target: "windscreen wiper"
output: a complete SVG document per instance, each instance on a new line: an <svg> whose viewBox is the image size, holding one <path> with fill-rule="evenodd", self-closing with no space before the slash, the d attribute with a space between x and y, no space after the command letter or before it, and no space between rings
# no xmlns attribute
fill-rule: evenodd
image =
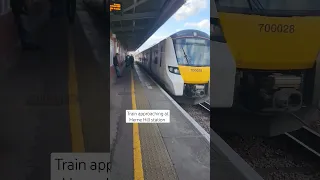
<svg viewBox="0 0 320 180"><path fill-rule="evenodd" d="M183 47L180 48L183 50L184 56L185 57L188 64L189 64L189 61L185 52L183 48Z"/></svg>
<svg viewBox="0 0 320 180"><path fill-rule="evenodd" d="M252 8L251 0L247 0L248 5L251 11L253 11L253 6Z"/></svg>
<svg viewBox="0 0 320 180"><path fill-rule="evenodd" d="M264 8L260 1L261 0L252 0L255 5L257 8L258 9L262 11L264 11Z"/></svg>
<svg viewBox="0 0 320 180"><path fill-rule="evenodd" d="M264 8L260 1L258 0L247 0L247 2L251 11L255 11L263 13L264 12Z"/></svg>

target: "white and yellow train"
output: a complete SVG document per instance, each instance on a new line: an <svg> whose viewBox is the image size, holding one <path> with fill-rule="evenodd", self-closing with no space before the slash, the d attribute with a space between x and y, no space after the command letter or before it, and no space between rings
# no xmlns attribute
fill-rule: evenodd
<svg viewBox="0 0 320 180"><path fill-rule="evenodd" d="M261 128L269 129L264 134L272 136L299 128L301 124L294 123L292 119L288 118L289 114L296 113L303 119L318 118L316 108L319 104L320 84L320 0L216 0L211 2L211 84L211 98L212 118L211 125L213 129L217 128L233 131L250 131L249 128L240 130L240 122L253 129L260 123ZM225 122L227 115L234 111L249 114L253 117L246 124L247 116L234 115L233 120ZM237 124L235 128L227 127L232 124ZM219 118L213 118L220 113ZM264 120L261 116L268 117Z"/></svg>
<svg viewBox="0 0 320 180"><path fill-rule="evenodd" d="M138 54L138 63L158 80L172 96L174 96L178 102L192 104L196 104L201 103L209 99L210 61L210 38L208 34L197 30L184 30L176 33Z"/></svg>

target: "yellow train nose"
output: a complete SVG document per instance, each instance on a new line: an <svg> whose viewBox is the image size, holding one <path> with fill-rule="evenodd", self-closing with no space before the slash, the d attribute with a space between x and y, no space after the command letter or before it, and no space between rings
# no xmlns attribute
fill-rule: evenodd
<svg viewBox="0 0 320 180"><path fill-rule="evenodd" d="M178 66L180 73L184 81L184 83L189 84L205 84L209 82L210 76L210 67L204 67L186 66Z"/></svg>

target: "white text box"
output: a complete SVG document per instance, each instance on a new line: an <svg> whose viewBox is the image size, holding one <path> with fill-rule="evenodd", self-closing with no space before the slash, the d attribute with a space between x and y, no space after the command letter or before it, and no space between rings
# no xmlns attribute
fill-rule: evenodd
<svg viewBox="0 0 320 180"><path fill-rule="evenodd" d="M126 123L170 123L170 110L126 110Z"/></svg>

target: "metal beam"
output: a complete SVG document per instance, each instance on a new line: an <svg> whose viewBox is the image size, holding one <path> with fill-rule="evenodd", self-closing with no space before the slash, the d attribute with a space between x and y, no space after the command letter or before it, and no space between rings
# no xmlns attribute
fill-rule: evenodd
<svg viewBox="0 0 320 180"><path fill-rule="evenodd" d="M134 7L133 10L133 14L136 13L136 7ZM136 27L135 26L135 20L133 20L133 27ZM137 2L137 0L134 0L134 4L138 3ZM132 32L133 31L136 29L133 28Z"/></svg>
<svg viewBox="0 0 320 180"><path fill-rule="evenodd" d="M160 14L157 12L145 12L147 13L143 13L127 14L123 14L122 16L120 15L112 15L111 14L110 19L112 22L115 21L131 20L138 19L144 19L155 18Z"/></svg>
<svg viewBox="0 0 320 180"><path fill-rule="evenodd" d="M144 32L117 32L119 33L115 33L117 37L120 37L118 38L123 37L141 37L146 33Z"/></svg>
<svg viewBox="0 0 320 180"><path fill-rule="evenodd" d="M116 32L123 31L132 31L133 29L138 30L142 30L146 28L147 27L141 26L123 26L125 27L120 28L122 27L116 27L112 28L111 27L112 31Z"/></svg>
<svg viewBox="0 0 320 180"><path fill-rule="evenodd" d="M135 3L122 11L125 12L126 12L136 7L137 6L138 6L148 1L149 0L140 0L139 2Z"/></svg>
<svg viewBox="0 0 320 180"><path fill-rule="evenodd" d="M184 0L166 0L164 4L162 6L160 11L160 15L157 18L155 22L153 22L153 27L149 28L148 32L145 36L144 34L144 38L140 38L142 39L141 44L142 45L155 31L171 17L186 1Z"/></svg>
<svg viewBox="0 0 320 180"><path fill-rule="evenodd" d="M116 36L120 38L127 37L132 37L136 35L133 33L127 33L119 34L119 33L115 35L118 35Z"/></svg>

